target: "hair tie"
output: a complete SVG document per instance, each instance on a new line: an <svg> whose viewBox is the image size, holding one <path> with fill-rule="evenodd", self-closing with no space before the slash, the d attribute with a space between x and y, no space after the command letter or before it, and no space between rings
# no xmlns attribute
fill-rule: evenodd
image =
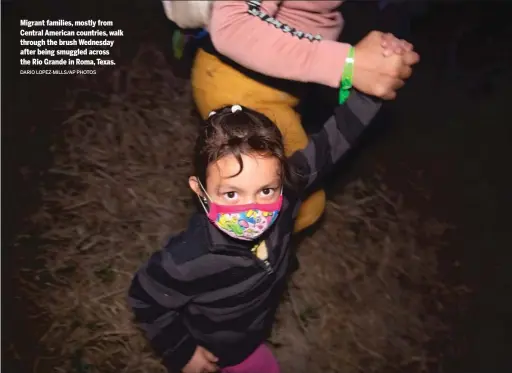
<svg viewBox="0 0 512 373"><path fill-rule="evenodd" d="M239 105L233 105L231 108L232 113L234 113L238 111L242 111L242 107Z"/></svg>
<svg viewBox="0 0 512 373"><path fill-rule="evenodd" d="M215 111L211 111L208 116L208 118L209 118L216 114L216 112Z"/></svg>

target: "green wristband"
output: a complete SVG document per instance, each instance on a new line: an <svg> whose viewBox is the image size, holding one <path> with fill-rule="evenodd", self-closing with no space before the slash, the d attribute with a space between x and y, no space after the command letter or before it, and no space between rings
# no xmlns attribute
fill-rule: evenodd
<svg viewBox="0 0 512 373"><path fill-rule="evenodd" d="M182 33L180 29L178 29L174 31L172 38L173 54L176 59L180 61L184 54L184 52L185 46L187 42L187 37Z"/></svg>
<svg viewBox="0 0 512 373"><path fill-rule="evenodd" d="M355 48L351 46L349 49L348 54L345 60L345 63L341 81L340 83L339 96L339 104L343 104L349 97L351 88L352 88L353 74L355 55Z"/></svg>

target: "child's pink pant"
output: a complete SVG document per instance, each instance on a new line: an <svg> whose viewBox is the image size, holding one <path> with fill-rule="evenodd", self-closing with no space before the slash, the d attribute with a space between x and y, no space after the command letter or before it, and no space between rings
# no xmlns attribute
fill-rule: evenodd
<svg viewBox="0 0 512 373"><path fill-rule="evenodd" d="M262 344L247 358L239 364L234 366L228 367L222 369L222 373L278 373L280 372L278 363L269 348L263 344Z"/></svg>

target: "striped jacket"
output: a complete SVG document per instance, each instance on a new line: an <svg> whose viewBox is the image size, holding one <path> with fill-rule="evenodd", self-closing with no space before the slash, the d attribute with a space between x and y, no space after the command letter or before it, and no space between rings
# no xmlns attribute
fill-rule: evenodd
<svg viewBox="0 0 512 373"><path fill-rule="evenodd" d="M285 190L282 209L277 220L258 242L267 245L268 259L264 261L257 258L251 251L255 243L233 239L224 234L212 225L203 212L193 215L187 229L179 235L172 237L162 250L155 252L136 274L129 290L129 300L137 322L145 332L154 349L170 372L179 372L189 361L198 345L203 346L219 358L219 366L223 367L238 364L251 354L269 335L276 310L283 292L291 256L289 248L290 238L301 199L306 196L309 188L319 179L324 177L353 144L380 108L380 103L354 91L345 104L339 106L320 132L312 136L306 148L293 154L288 160L303 178L298 193Z"/></svg>

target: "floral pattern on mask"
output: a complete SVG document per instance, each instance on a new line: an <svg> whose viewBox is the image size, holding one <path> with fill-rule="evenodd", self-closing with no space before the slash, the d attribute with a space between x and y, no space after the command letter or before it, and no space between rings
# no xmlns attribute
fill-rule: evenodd
<svg viewBox="0 0 512 373"><path fill-rule="evenodd" d="M271 212L262 211L257 209L251 209L246 211L230 213L218 213L214 222L218 228L227 234L235 238L250 240L257 238L272 225L278 216L279 210Z"/></svg>

